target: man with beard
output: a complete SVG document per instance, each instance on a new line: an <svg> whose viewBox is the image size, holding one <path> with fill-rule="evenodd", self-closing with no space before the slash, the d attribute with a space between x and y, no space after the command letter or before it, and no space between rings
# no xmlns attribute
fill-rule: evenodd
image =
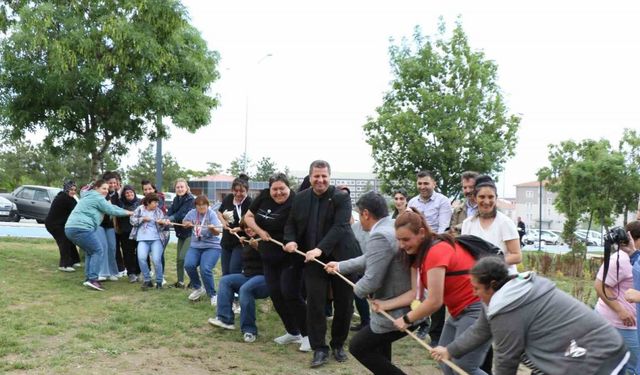
<svg viewBox="0 0 640 375"><path fill-rule="evenodd" d="M462 223L466 218L474 215L477 211L477 202L475 201L474 192L475 183L478 173L473 171L466 171L462 173L461 181L464 200L458 206L454 208L449 227L452 234L457 235L461 234Z"/></svg>

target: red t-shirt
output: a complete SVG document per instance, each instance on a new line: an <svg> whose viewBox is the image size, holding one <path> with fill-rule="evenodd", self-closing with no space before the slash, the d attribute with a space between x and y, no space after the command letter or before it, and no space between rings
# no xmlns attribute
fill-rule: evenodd
<svg viewBox="0 0 640 375"><path fill-rule="evenodd" d="M471 269L475 263L475 259L465 250L456 243L454 248L449 243L442 241L432 246L429 250L424 260L420 269L420 278L424 288L427 288L427 272L431 269L437 267L444 267L446 272L452 272ZM479 301L478 297L474 295L469 274L445 276L444 291L444 296L443 301L450 314L455 317L459 314L469 305Z"/></svg>

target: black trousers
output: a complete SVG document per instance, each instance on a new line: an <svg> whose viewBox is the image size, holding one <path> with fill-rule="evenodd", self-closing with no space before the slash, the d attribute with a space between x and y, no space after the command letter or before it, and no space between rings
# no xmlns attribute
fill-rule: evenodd
<svg viewBox="0 0 640 375"><path fill-rule="evenodd" d="M441 335L443 330L446 316L446 307L443 305L440 309L431 315L431 325L429 329L429 335L431 339L431 346L435 347L439 341Z"/></svg>
<svg viewBox="0 0 640 375"><path fill-rule="evenodd" d="M129 233L124 233L119 237L119 241L122 251L123 262L128 274L129 275L133 274L138 276L141 272L138 262L137 255L137 241L135 240L129 239Z"/></svg>
<svg viewBox="0 0 640 375"><path fill-rule="evenodd" d="M330 344L331 348L338 348L343 346L349 333L350 323L353 313L353 288L337 276L326 273L321 265L314 262L310 262L305 264L304 273L305 284L307 295L307 325L311 347L314 351L319 350L328 351L329 347L326 344L325 336L327 329L327 323L324 310L327 298L327 293L328 287L330 284L333 292L334 312L331 330L331 337Z"/></svg>
<svg viewBox="0 0 640 375"><path fill-rule="evenodd" d="M117 267L119 272L120 272L124 271L126 266L123 259L123 250L121 246L122 235L116 232L115 234L116 240L116 254L115 252Z"/></svg>
<svg viewBox="0 0 640 375"><path fill-rule="evenodd" d="M64 227L46 227L47 231L54 237L60 253L59 267L72 267L76 263L80 263L80 258L75 244L70 241L66 236L64 232Z"/></svg>
<svg viewBox="0 0 640 375"><path fill-rule="evenodd" d="M307 309L306 304L302 296L302 280L303 266L302 262L294 262L290 256L299 256L296 254L286 255L281 262L263 264L264 275L274 307L289 334L307 336Z"/></svg>
<svg viewBox="0 0 640 375"><path fill-rule="evenodd" d="M406 336L406 332L396 331L392 331L387 333L379 334L374 333L369 326L365 326L358 333L351 338L349 345L349 351L359 362L374 374L386 375L401 374L406 374L391 363L392 351L392 343Z"/></svg>

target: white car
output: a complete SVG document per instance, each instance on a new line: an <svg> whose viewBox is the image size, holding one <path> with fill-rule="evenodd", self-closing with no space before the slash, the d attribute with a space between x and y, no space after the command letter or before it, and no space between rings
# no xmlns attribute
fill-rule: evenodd
<svg viewBox="0 0 640 375"><path fill-rule="evenodd" d="M540 230L534 229L530 229L524 239L526 244L532 244L540 239L544 244L557 245L563 242L559 236L550 230L546 230L544 229Z"/></svg>

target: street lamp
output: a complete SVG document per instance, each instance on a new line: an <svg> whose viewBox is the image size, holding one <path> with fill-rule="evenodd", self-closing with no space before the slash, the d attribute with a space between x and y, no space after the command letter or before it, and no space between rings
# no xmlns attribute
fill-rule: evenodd
<svg viewBox="0 0 640 375"><path fill-rule="evenodd" d="M244 150L244 154L243 167L244 173L247 173L248 164L247 149L248 140L249 104L249 88L250 80L247 84L246 96L245 107L245 131ZM263 61L272 56L272 53L268 53L262 57L256 62L256 66L260 65Z"/></svg>

